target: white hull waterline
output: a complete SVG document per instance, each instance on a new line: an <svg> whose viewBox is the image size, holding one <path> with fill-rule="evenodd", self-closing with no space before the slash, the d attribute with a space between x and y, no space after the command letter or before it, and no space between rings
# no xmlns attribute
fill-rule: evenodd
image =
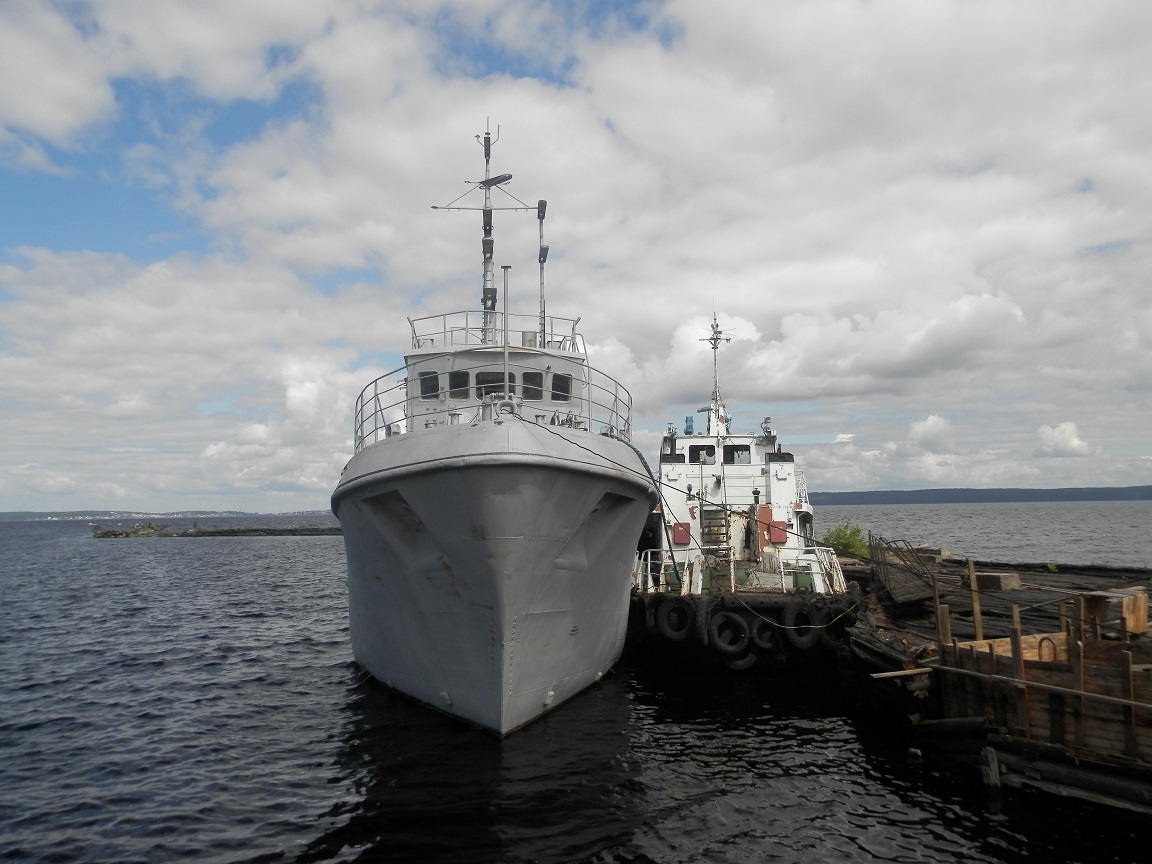
<svg viewBox="0 0 1152 864"><path fill-rule="evenodd" d="M356 403L356 450L333 494L332 507L342 524L347 552L351 641L355 659L376 679L429 706L505 736L587 688L609 671L623 650L637 542L656 497L648 467L628 441L630 397L619 384L591 368L573 321L545 316L511 316L495 312L489 287L491 241L485 244L485 310L412 320L413 340L403 368L369 384ZM490 233L489 187L484 187L486 239Z"/></svg>

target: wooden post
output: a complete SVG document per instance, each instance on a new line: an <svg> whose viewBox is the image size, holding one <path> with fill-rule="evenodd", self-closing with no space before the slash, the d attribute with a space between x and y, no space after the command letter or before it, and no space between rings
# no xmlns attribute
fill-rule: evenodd
<svg viewBox="0 0 1152 864"><path fill-rule="evenodd" d="M966 712L970 716L987 716L987 687L985 681L978 676L973 688L973 703ZM970 643L968 647L968 657L973 672L979 675L980 671L979 655L975 643Z"/></svg>
<svg viewBox="0 0 1152 864"><path fill-rule="evenodd" d="M939 656L942 656L942 650L943 641L940 634L940 620L941 614L940 592L937 572L933 568L932 575L933 601L933 609L936 616L936 622L938 649Z"/></svg>
<svg viewBox="0 0 1152 864"><path fill-rule="evenodd" d="M1084 688L1085 682L1083 648L1083 642L1079 639L1069 646L1069 650L1076 690L1081 694L1085 692ZM1086 699L1082 694L1077 701L1076 716L1076 742L1078 746L1084 746L1086 721L1085 717Z"/></svg>
<svg viewBox="0 0 1152 864"><path fill-rule="evenodd" d="M1001 697L1002 689L994 682L989 682L988 686L992 705L992 718L997 726L1007 727L1007 710ZM998 675L998 663L996 647L995 643L990 641L988 645L990 663L991 667L990 675Z"/></svg>
<svg viewBox="0 0 1152 864"><path fill-rule="evenodd" d="M971 598L973 615L974 637L975 641L982 641L984 637L983 634L979 584L975 574L975 563L972 558L967 558L967 568Z"/></svg>
<svg viewBox="0 0 1152 864"><path fill-rule="evenodd" d="M951 624L950 615L950 607L946 604L937 604L937 625L940 656L943 656L943 646L952 644Z"/></svg>
<svg viewBox="0 0 1152 864"><path fill-rule="evenodd" d="M1019 682L1017 692L1017 720L1022 729L1023 737L1027 738L1031 737L1025 669L1022 645L1022 637L1019 606L1013 603L1012 608L1012 619L1013 623L1010 638L1013 666L1013 676Z"/></svg>
<svg viewBox="0 0 1152 864"><path fill-rule="evenodd" d="M1124 707L1125 724L1124 735L1125 754L1130 757L1137 757L1137 746L1135 722L1136 709L1132 704ZM1132 663L1133 655L1131 650L1123 650L1121 654L1121 685L1123 698L1133 701L1134 693L1132 670Z"/></svg>
<svg viewBox="0 0 1152 864"><path fill-rule="evenodd" d="M996 751L991 747L984 747L981 752L982 756L982 762L981 771L983 780L985 784L996 789L1001 786L1000 775L999 762Z"/></svg>

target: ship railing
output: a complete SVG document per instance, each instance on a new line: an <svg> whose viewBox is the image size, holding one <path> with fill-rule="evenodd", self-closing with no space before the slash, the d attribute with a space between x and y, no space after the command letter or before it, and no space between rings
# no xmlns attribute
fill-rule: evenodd
<svg viewBox="0 0 1152 864"><path fill-rule="evenodd" d="M837 555L831 547L812 546L799 547L794 558L782 558L781 564L792 562L807 569L812 573L813 579L820 579L824 586L818 586L816 593L837 594L847 592L847 585Z"/></svg>
<svg viewBox="0 0 1152 864"><path fill-rule="evenodd" d="M417 349L436 347L500 346L504 344L505 322L503 313L470 310L408 319L412 333L412 348ZM507 318L508 344L514 346L581 354L586 354L584 339L575 330L579 320L545 315L542 325L540 316L509 314Z"/></svg>
<svg viewBox="0 0 1152 864"><path fill-rule="evenodd" d="M810 506L806 480L804 473L801 469L796 468L795 472L795 476L797 495L797 502L807 508Z"/></svg>
<svg viewBox="0 0 1152 864"><path fill-rule="evenodd" d="M671 581L670 576L680 584L685 576L685 565L676 559L674 551L661 549L648 549L638 553L633 574L635 590L640 593L668 592Z"/></svg>
<svg viewBox="0 0 1152 864"><path fill-rule="evenodd" d="M407 366L396 369L370 382L356 399L354 418L354 452L391 436L440 426L470 423L489 418L495 413L511 413L540 424L578 429L628 441L631 436L631 395L620 382L584 363L571 380L571 394L556 394L549 388L524 387L523 372L540 372L540 366L510 361L507 366L511 382L506 400L503 379L504 363L490 361L457 368L458 371L496 371L501 381L455 390L446 384L431 392L420 392L419 368L423 361L417 360ZM525 398L526 389L532 392L532 398ZM441 374L438 379L443 382L449 376ZM438 358L429 358L428 364L437 362Z"/></svg>
<svg viewBox="0 0 1152 864"><path fill-rule="evenodd" d="M757 573L756 584L748 587L785 591L787 587L811 580L814 594L841 594L847 592L847 585L835 551L828 547L811 546L787 551L792 554L775 555L771 572ZM683 549L677 557L677 550L648 549L638 553L633 576L634 588L639 593L667 592L672 581L683 586L687 565L696 555ZM704 555L713 555L719 563L731 567L733 563L730 558L715 554L722 547L705 547ZM723 547L730 556L732 547ZM778 553L786 552L781 548Z"/></svg>

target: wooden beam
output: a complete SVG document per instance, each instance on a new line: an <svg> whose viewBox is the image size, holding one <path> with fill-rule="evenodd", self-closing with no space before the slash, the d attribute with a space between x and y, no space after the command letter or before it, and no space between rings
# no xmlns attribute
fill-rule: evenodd
<svg viewBox="0 0 1152 864"><path fill-rule="evenodd" d="M967 558L967 567L973 614L974 637L975 641L983 641L983 631L979 585L975 573L975 563L973 559Z"/></svg>

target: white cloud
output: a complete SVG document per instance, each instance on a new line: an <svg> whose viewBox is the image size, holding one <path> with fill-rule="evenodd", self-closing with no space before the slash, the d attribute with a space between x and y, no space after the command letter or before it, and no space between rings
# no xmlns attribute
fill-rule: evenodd
<svg viewBox="0 0 1152 864"><path fill-rule="evenodd" d="M1075 422L1064 422L1055 426L1043 425L1037 431L1039 445L1035 455L1047 457L1078 457L1092 455L1092 448L1080 438Z"/></svg>
<svg viewBox="0 0 1152 864"><path fill-rule="evenodd" d="M910 424L907 437L910 443L928 451L932 451L952 447L952 425L946 418L934 414L922 420L916 421Z"/></svg>
<svg viewBox="0 0 1152 864"><path fill-rule="evenodd" d="M1152 482L1143 413L1152 384L1152 313L1142 299L1152 254L1148 112L1152 76L1145 46L1152 10L1147 4L892 2L641 4L650 28L582 16L566 4L305 2L100 0L67 6L15 0L0 9L0 166L106 184L108 222L118 219L120 183L148 190L193 223L197 246L147 260L48 243L33 249L0 237L0 507L95 505L86 495L185 505L322 506L347 453L354 392L407 347L406 317L475 306L480 292L478 215L431 210L461 194L484 170L473 134L501 125L492 168L515 174L509 190L529 203L548 198L548 312L581 319L595 362L633 393L637 439L650 453L665 424L695 413L711 393L712 353L705 341L713 314L732 339L718 351L720 383L738 428L755 428L767 414L804 464L813 490L941 485L1123 485ZM536 221L532 214L497 214L497 256L512 267L512 311L537 309ZM27 464L76 486L35 482ZM157 95L141 105L125 96L134 87ZM187 110L156 118L166 99ZM69 432L50 449L44 429Z"/></svg>

